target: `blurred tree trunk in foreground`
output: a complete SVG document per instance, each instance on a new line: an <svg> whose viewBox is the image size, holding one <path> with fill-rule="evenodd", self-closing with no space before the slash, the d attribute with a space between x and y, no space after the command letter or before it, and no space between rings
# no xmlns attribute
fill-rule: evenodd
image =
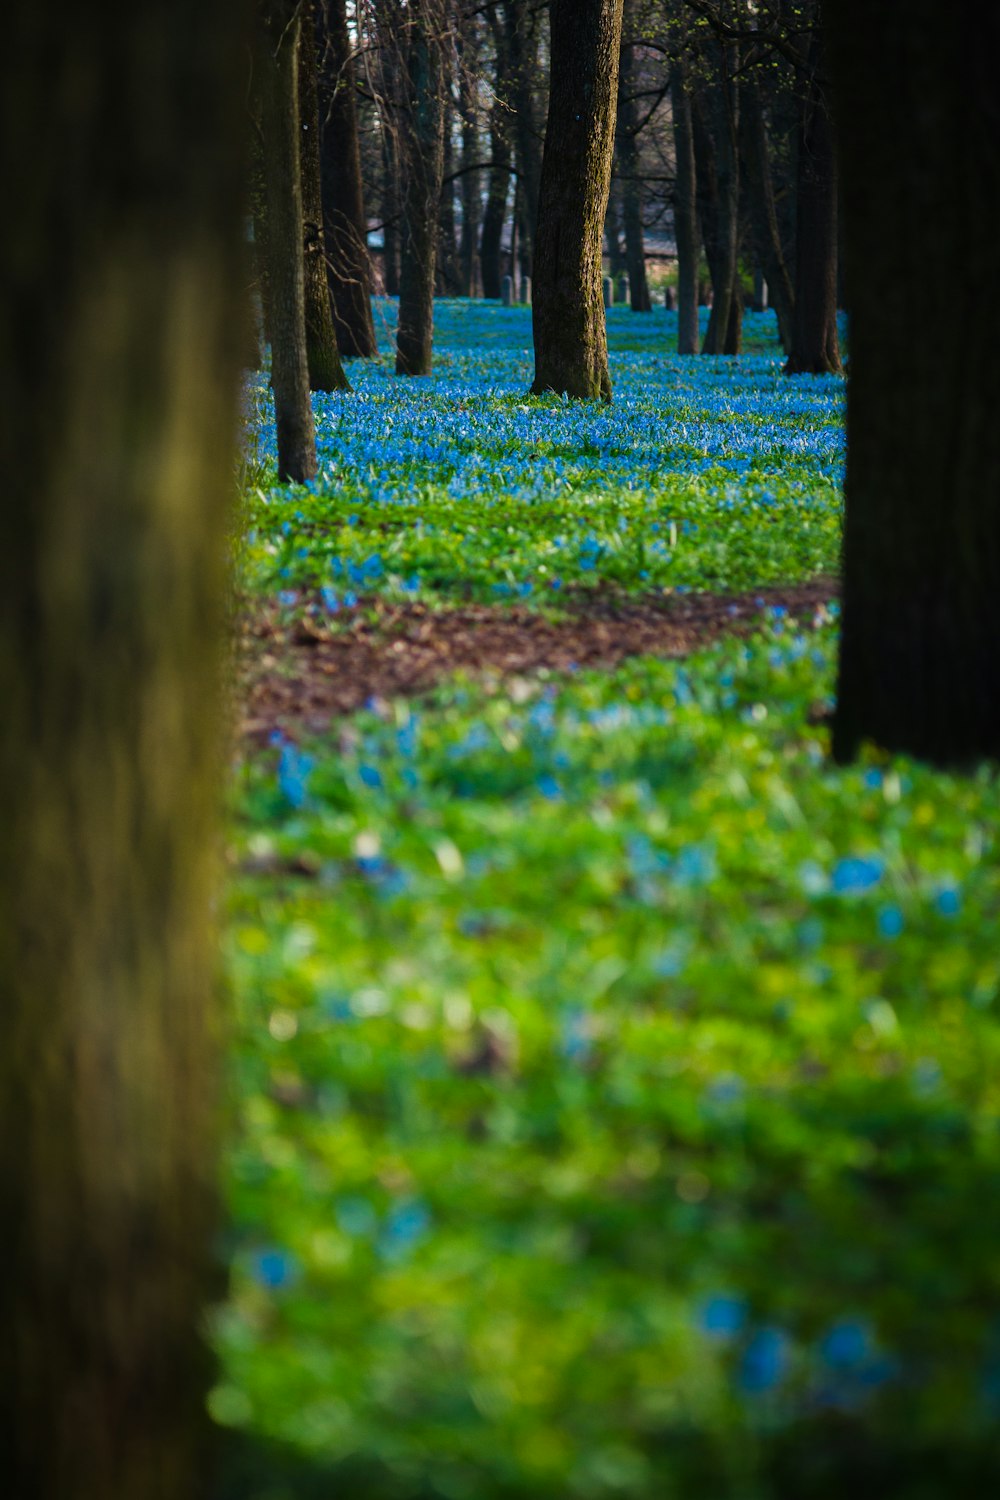
<svg viewBox="0 0 1000 1500"><path fill-rule="evenodd" d="M839 146L843 177L844 243L851 326L842 636L833 750L840 761L853 757L863 739L943 765L960 767L983 757L1000 757L1000 653L997 624L1000 571L1000 381L992 298L983 296L996 277L996 236L992 216L982 207L1000 199L1000 119L993 65L1000 48L1000 9L977 4L974 23L964 8L944 9L930 0L911 0L902 22L898 6L871 7L858 0L831 0L828 9L839 109Z"/></svg>
<svg viewBox="0 0 1000 1500"><path fill-rule="evenodd" d="M443 174L445 121L443 48L445 24L445 0L411 0L407 10L398 14L396 33L402 56L403 98L399 113L400 160L402 171L403 227L396 373L411 376L429 375L432 365L433 315L439 216Z"/></svg>
<svg viewBox="0 0 1000 1500"><path fill-rule="evenodd" d="M837 177L833 120L828 96L829 82L825 75L826 64L822 30L822 8L817 4L811 9L815 28L806 56L798 143L796 235L796 268L791 348L785 370L787 374L839 372L841 368L837 328Z"/></svg>
<svg viewBox="0 0 1000 1500"><path fill-rule="evenodd" d="M319 99L322 205L327 273L333 302L334 327L342 356L376 357L377 349L370 298L371 276L367 244L367 227L361 171L354 77L345 0L319 0Z"/></svg>
<svg viewBox="0 0 1000 1500"><path fill-rule="evenodd" d="M602 239L609 192L614 139L623 0L551 0L551 78L547 129L542 167L534 266L533 319L535 362L534 394L552 391L578 397L612 399L602 289Z"/></svg>
<svg viewBox="0 0 1000 1500"><path fill-rule="evenodd" d="M322 201L316 34L317 18L314 0L302 0L302 20L298 69L300 166L302 189L302 246L305 296L304 309L310 390L326 392L351 389L341 362L333 321L331 296L326 269Z"/></svg>
<svg viewBox="0 0 1000 1500"><path fill-rule="evenodd" d="M2 132L0 182L9 213L0 245L0 441L7 492L0 514L0 1198L0 1488L14 1500L185 1500L204 1492L204 1389L210 1366L197 1329L211 1281L210 1240L215 1228L218 1016L212 915L220 757L219 674L238 365L245 338L243 227L248 31L243 0L152 0L87 9L17 6L8 13L0 70L0 96L19 129Z"/></svg>
<svg viewBox="0 0 1000 1500"><path fill-rule="evenodd" d="M275 410L279 478L300 481L312 479L317 471L314 424L310 398L305 316L305 278L302 247L303 219L299 137L300 133L298 62L302 25L300 0L259 0L254 66L261 124L266 200L268 273L267 278L272 364L271 375Z"/></svg>

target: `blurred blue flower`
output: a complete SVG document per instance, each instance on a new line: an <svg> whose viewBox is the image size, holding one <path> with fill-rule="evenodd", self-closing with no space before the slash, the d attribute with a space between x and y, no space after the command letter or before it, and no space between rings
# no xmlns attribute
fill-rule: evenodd
<svg viewBox="0 0 1000 1500"><path fill-rule="evenodd" d="M295 1258L286 1251L276 1248L267 1248L256 1252L252 1255L250 1263L251 1274L259 1284L269 1290L278 1290L290 1284L298 1274L298 1267Z"/></svg>
<svg viewBox="0 0 1000 1500"><path fill-rule="evenodd" d="M279 757L278 774L278 785L284 797L293 808L300 809L304 806L308 798L308 781L314 765L313 757L300 751L294 743L285 740L282 745Z"/></svg>
<svg viewBox="0 0 1000 1500"><path fill-rule="evenodd" d="M703 1306L700 1317L701 1326L706 1333L721 1339L728 1339L737 1335L745 1325L747 1317L747 1305L745 1299L731 1294L718 1294L711 1297Z"/></svg>
<svg viewBox="0 0 1000 1500"><path fill-rule="evenodd" d="M897 906L889 906L881 909L878 915L878 929L881 936L890 939L895 939L902 933L904 926L904 920L901 912Z"/></svg>
<svg viewBox="0 0 1000 1500"><path fill-rule="evenodd" d="M788 1364L789 1342L786 1334L779 1328L772 1326L763 1326L755 1332L744 1352L737 1376L737 1381L741 1389L748 1394L760 1394L769 1391L779 1384L785 1373Z"/></svg>
<svg viewBox="0 0 1000 1500"><path fill-rule="evenodd" d="M835 892L841 895L861 895L874 888L881 881L884 870L883 862L879 858L872 856L852 856L840 860L835 867L832 876L832 885Z"/></svg>
<svg viewBox="0 0 1000 1500"><path fill-rule="evenodd" d="M408 1199L395 1204L386 1219L379 1237L378 1248L383 1258L390 1261L397 1261L406 1257L428 1235L431 1224L431 1215L425 1204L417 1199Z"/></svg>

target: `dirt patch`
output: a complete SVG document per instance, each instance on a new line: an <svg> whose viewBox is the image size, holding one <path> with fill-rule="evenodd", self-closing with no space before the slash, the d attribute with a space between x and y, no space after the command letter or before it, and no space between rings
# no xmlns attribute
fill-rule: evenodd
<svg viewBox="0 0 1000 1500"><path fill-rule="evenodd" d="M275 731L323 731L332 718L352 712L372 700L420 694L458 672L505 677L616 665L626 657L643 654L682 657L724 634L747 635L767 607L782 606L803 624L824 618L824 606L837 596L837 583L828 578L801 585L760 589L741 595L677 594L611 599L596 596L556 621L521 607L472 604L435 609L420 603L395 604L370 600L331 631L318 607L290 620L275 602L250 601L241 622L238 643L242 734L254 740L265 740Z"/></svg>

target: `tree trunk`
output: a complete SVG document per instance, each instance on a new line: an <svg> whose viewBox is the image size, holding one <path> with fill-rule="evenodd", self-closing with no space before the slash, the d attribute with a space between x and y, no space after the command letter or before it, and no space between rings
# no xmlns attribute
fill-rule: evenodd
<svg viewBox="0 0 1000 1500"><path fill-rule="evenodd" d="M840 0L829 7L835 79L845 106L838 119L843 181L844 243L851 332L841 651L833 745L838 760L850 760L864 740L944 766L962 768L983 757L1000 758L1000 666L996 614L1000 583L1000 367L996 355L995 319L983 316L983 295L996 276L996 225L983 208L1000 197L1000 117L996 105L994 61L1000 47L1000 11L982 6L973 22L964 10L913 0L902 28L893 10Z"/></svg>
<svg viewBox="0 0 1000 1500"><path fill-rule="evenodd" d="M310 390L326 392L351 389L340 359L334 327L325 256L321 179L320 140L317 81L316 18L314 0L303 0L298 70L300 164L302 191L302 235L307 356Z"/></svg>
<svg viewBox="0 0 1000 1500"><path fill-rule="evenodd" d="M841 371L836 315L837 299L837 189L835 148L832 117L826 94L822 33L818 28L812 39L799 136L796 238L797 250L792 344L785 373L828 373ZM823 19L817 6L816 20L820 26Z"/></svg>
<svg viewBox="0 0 1000 1500"><path fill-rule="evenodd" d="M404 232L397 341L396 373L413 376L429 375L432 363L433 313L439 209L443 171L444 123L442 36L444 25L441 0L412 0L404 26L406 94L400 113L400 135Z"/></svg>
<svg viewBox="0 0 1000 1500"><path fill-rule="evenodd" d="M697 212L695 159L690 99L684 62L679 58L674 64L671 75L671 98L676 159L676 182L674 202L674 220L678 265L678 318L677 349L679 355L692 355L698 352L699 333L698 304L699 249L700 237Z"/></svg>
<svg viewBox="0 0 1000 1500"><path fill-rule="evenodd" d="M693 106L694 137L702 230L713 290L712 308L701 353L706 354L726 354L739 352L732 345L732 331L739 321L733 310L734 299L740 295L738 282L739 222L739 180L737 138L739 119L739 95L735 76L735 48L721 45L715 50L718 61L718 78L707 92L711 124L704 116L699 100Z"/></svg>
<svg viewBox="0 0 1000 1500"><path fill-rule="evenodd" d="M610 275L615 282L622 275L627 273L627 258L624 241L622 201L622 187L613 170L609 191L608 206L605 217L605 239L608 258Z"/></svg>
<svg viewBox="0 0 1000 1500"><path fill-rule="evenodd" d="M551 79L547 129L541 177L533 298L535 369L533 392L555 391L576 397L612 399L602 291L602 235L608 199L613 148L623 0L551 0Z"/></svg>
<svg viewBox="0 0 1000 1500"><path fill-rule="evenodd" d="M542 148L536 113L536 73L538 49L537 23L529 0L506 0L507 54L509 58L518 189L520 198L520 244L521 278L532 276L538 212Z"/></svg>
<svg viewBox="0 0 1000 1500"><path fill-rule="evenodd" d="M480 258L483 292L485 298L500 299L502 278L501 255L503 227L506 220L511 172L511 138L509 110L506 104L509 68L506 35L494 6L487 12L496 53L496 72L494 98L489 117L491 164L480 241Z"/></svg>
<svg viewBox="0 0 1000 1500"><path fill-rule="evenodd" d="M630 41L622 44L619 83L617 129L617 156L622 189L623 220L631 307L634 312L650 312L651 304L646 273L642 215L643 211L643 186L637 134L638 122L635 95L637 80L633 46Z"/></svg>
<svg viewBox="0 0 1000 1500"><path fill-rule="evenodd" d="M462 172L460 190L462 209L462 226L459 250L459 296L472 297L477 295L479 280L478 242L481 210L481 174L477 167L479 148L479 134L476 121L473 69L475 65L476 43L479 35L473 18L464 22L460 33L459 74L459 101L462 124L461 143L461 158Z"/></svg>
<svg viewBox="0 0 1000 1500"><path fill-rule="evenodd" d="M302 247L303 219L299 143L298 58L302 17L296 0L263 0L259 11L255 55L255 77L259 96L267 202L268 276L271 326L272 378L276 423L279 478L301 482L313 478L317 471L314 424L310 398L305 322L305 280Z"/></svg>
<svg viewBox="0 0 1000 1500"><path fill-rule="evenodd" d="M437 270L437 295L451 297L459 295L460 281L459 257L455 207L456 184L454 174L454 154L451 130L447 128L443 132L442 185L439 212ZM450 126L450 102L447 81L443 80L444 97L448 106Z"/></svg>
<svg viewBox="0 0 1000 1500"><path fill-rule="evenodd" d="M751 80L744 84L741 105L740 130L741 156L750 210L754 250L768 287L769 298L775 309L782 344L786 354L791 350L794 303L792 284L785 260L780 237L771 168L767 129L757 84Z"/></svg>
<svg viewBox="0 0 1000 1500"><path fill-rule="evenodd" d="M395 127L387 122L383 127L382 143L383 147L383 274L386 295L398 298L400 291L401 232L401 210L399 186L399 154Z"/></svg>
<svg viewBox="0 0 1000 1500"><path fill-rule="evenodd" d="M0 438L6 493L0 512L0 1027L0 1444L3 1492L15 1500L193 1500L206 1492L205 1391L211 1367L199 1332L206 1299L217 1292L210 1245L216 1230L219 1014L213 922L220 754L219 673L238 365L242 336L246 17L242 0L148 0L140 7L15 7L7 13L0 93L19 130L0 138L0 187L9 212L1 241Z"/></svg>
<svg viewBox="0 0 1000 1500"><path fill-rule="evenodd" d="M371 269L367 246L367 225L360 160L354 77L345 0L319 0L321 166L322 204L327 273L333 306L334 327L341 355L375 358L377 349L371 305Z"/></svg>

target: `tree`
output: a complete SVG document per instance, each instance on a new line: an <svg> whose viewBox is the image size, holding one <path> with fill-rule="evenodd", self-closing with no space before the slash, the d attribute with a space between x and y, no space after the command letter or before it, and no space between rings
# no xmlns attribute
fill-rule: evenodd
<svg viewBox="0 0 1000 1500"><path fill-rule="evenodd" d="M215 1229L218 1003L212 919L220 750L219 671L239 354L244 346L244 170L247 20L242 0L148 0L93 8L16 6L7 14L0 92L19 129L0 140L0 182L9 213L0 245L0 444L8 495L0 513L0 1027L0 1303L0 1445L3 1492L20 1500L171 1500L203 1494L206 1358L197 1325L213 1280L209 1245Z"/></svg>
<svg viewBox="0 0 1000 1500"><path fill-rule="evenodd" d="M713 302L702 348L702 354L738 354L742 316L742 293L739 276L739 253L741 237L738 136L740 98L738 44L721 40L706 44L706 60L711 80L692 100L692 113L699 215L713 290Z"/></svg>
<svg viewBox="0 0 1000 1500"><path fill-rule="evenodd" d="M912 0L902 24L896 7L866 7L861 0L831 0L828 17L839 99L839 149L843 176L844 246L851 327L842 632L833 750L840 761L852 758L863 739L949 767L1000 756L1000 664L995 616L1000 585L1000 378L991 301L983 298L995 275L995 231L984 206L1000 197L1000 120L992 67L1000 44L1000 11L977 5L974 26L968 11Z"/></svg>
<svg viewBox="0 0 1000 1500"><path fill-rule="evenodd" d="M501 244L511 177L511 113L506 98L508 88L509 64L506 32L501 23L498 6L495 2L487 11L495 57L495 78L492 103L489 114L490 156L490 170L480 238L480 260L484 297L497 299L501 294Z"/></svg>
<svg viewBox="0 0 1000 1500"><path fill-rule="evenodd" d="M757 80L750 76L743 84L740 123L740 158L747 189L756 259L765 278L775 311L783 346L787 354L791 350L794 309L794 295L779 230L767 126Z"/></svg>
<svg viewBox="0 0 1000 1500"><path fill-rule="evenodd" d="M317 471L314 423L310 399L305 317L305 278L302 246L303 220L300 157L300 128L298 62L301 33L301 0L259 0L253 65L261 122L267 221L267 283L279 478L302 481L313 478Z"/></svg>
<svg viewBox="0 0 1000 1500"><path fill-rule="evenodd" d="M791 346L786 367L787 374L838 372L841 368L837 329L837 177L832 114L827 96L821 8L817 0L810 8L814 27L804 59L798 150L795 294Z"/></svg>
<svg viewBox="0 0 1000 1500"><path fill-rule="evenodd" d="M535 367L533 393L552 391L585 398L612 398L601 282L603 229L610 185L622 19L622 0L551 0L551 74L548 119L540 183L533 303Z"/></svg>
<svg viewBox="0 0 1000 1500"><path fill-rule="evenodd" d="M631 35L625 35L621 49L616 139L618 163L622 185L623 222L632 311L650 312L651 303L646 274L643 228L643 187L638 139L640 123L636 94L639 79L635 45ZM634 22L634 0L626 0L622 27Z"/></svg>
<svg viewBox="0 0 1000 1500"><path fill-rule="evenodd" d="M396 12L394 29L400 49L404 96L399 112L399 132L402 173L404 239L402 251L396 373L413 376L429 374L432 366L433 312L439 216L444 160L444 76L445 0L411 0L406 9Z"/></svg>
<svg viewBox="0 0 1000 1500"><path fill-rule="evenodd" d="M360 157L353 62L349 36L345 0L319 0L319 64L322 209L327 272L332 300L335 332L341 355L375 358L377 349L370 299L371 271L367 247L367 225Z"/></svg>
<svg viewBox="0 0 1000 1500"><path fill-rule="evenodd" d="M677 348L680 356L698 353L699 329L698 310L699 239L696 187L696 169L691 108L684 53L680 52L674 62L671 74L671 96L676 165L675 176L674 219L678 267L678 319Z"/></svg>
<svg viewBox="0 0 1000 1500"><path fill-rule="evenodd" d="M326 267L322 199L316 39L317 14L314 0L302 0L302 19L298 66L300 164L302 193L302 247L304 278L304 313L310 390L326 392L351 389L340 359L332 314L331 296Z"/></svg>

